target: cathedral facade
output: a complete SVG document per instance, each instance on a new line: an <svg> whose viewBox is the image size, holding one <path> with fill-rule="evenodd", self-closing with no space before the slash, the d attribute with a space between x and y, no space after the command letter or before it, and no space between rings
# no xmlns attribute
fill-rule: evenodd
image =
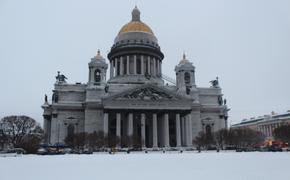
<svg viewBox="0 0 290 180"><path fill-rule="evenodd" d="M192 147L194 138L201 132L211 133L227 126L227 107L219 84L218 79L211 81L211 87L203 88L197 86L195 82L195 67L184 55L180 62L175 66L176 81L169 85L164 82L169 80L162 72L165 59L152 29L140 20L140 11L135 7L132 13L132 20L121 28L107 56L108 60L102 57L99 50L96 56L92 58L88 65L89 71L88 83L83 83L70 84L66 82L66 77L59 73L56 78L53 91L52 102L50 103L46 100L43 106L45 141L50 144L63 143L68 134L84 132L88 133L101 132L107 137L117 137L120 141L115 145L121 147L130 146L130 143L124 144L124 139L133 138L138 142L142 148L178 147ZM107 81L107 71L109 71L109 78Z"/></svg>

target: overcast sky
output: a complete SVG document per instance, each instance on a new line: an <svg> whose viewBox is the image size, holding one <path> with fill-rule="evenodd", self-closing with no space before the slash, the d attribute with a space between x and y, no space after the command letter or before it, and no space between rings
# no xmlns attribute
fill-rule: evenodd
<svg viewBox="0 0 290 180"><path fill-rule="evenodd" d="M239 122L244 118L268 114L272 111L283 112L290 110L290 0L187 0L169 1L143 0L127 1L105 0L107 1L87 0L0 0L0 94L0 117L17 114L24 114L32 117L42 123L42 111L41 106L44 100L44 94L51 96L56 73L59 70L66 75L71 83L88 81L88 62L96 53L99 47L103 56L107 55L120 28L131 19L131 12L136 4L141 12L141 20L150 26L157 37L162 50L165 55L163 66L163 73L171 77L175 78L174 67L181 59L183 50L196 67L196 82L199 87L209 87L209 81L219 76L224 95L231 110L229 115L231 124Z"/></svg>

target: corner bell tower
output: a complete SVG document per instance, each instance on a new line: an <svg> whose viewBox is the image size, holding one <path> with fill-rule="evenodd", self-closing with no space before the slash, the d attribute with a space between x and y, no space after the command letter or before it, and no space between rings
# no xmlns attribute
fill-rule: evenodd
<svg viewBox="0 0 290 180"><path fill-rule="evenodd" d="M106 74L108 66L105 61L105 59L101 56L100 51L101 50L98 50L97 55L92 58L91 57L91 62L87 65L89 65L89 80L88 84L91 86L102 86L106 84Z"/></svg>
<svg viewBox="0 0 290 180"><path fill-rule="evenodd" d="M179 92L182 92L187 94L188 96L190 93L192 88L196 89L195 78L195 68L192 64L192 63L187 60L185 54L183 54L183 58L175 68L176 76L176 84Z"/></svg>

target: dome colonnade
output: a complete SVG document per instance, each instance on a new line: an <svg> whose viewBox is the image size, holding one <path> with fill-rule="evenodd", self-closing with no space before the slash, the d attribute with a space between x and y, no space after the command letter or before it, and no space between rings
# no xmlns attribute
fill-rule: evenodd
<svg viewBox="0 0 290 180"><path fill-rule="evenodd" d="M140 11L135 7L132 12L132 20L126 24L122 27L114 41L114 43L108 56L110 63L110 78L109 82L121 82L113 79L120 79L120 77L125 76L130 77L130 81L134 83L139 83L149 78L161 79L160 80L161 83L162 65L162 61L164 57L163 53L162 53L158 44L158 41L150 27L144 23L140 19Z"/></svg>

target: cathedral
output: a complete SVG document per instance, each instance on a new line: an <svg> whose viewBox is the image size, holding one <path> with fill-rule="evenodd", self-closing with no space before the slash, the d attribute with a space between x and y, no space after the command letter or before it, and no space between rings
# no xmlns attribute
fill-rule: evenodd
<svg viewBox="0 0 290 180"><path fill-rule="evenodd" d="M131 138L142 148L193 147L193 140L200 132L211 133L227 127L228 109L220 87L218 78L211 81L211 87L198 87L195 82L195 67L184 55L174 69L176 77L174 81L162 73L162 68L166 67L166 59L151 28L140 20L140 11L135 7L132 12L132 20L121 28L115 39L106 60L101 54L99 50L88 64L88 83L68 84L64 75L58 72L54 86L51 104L45 97L45 102L42 106L43 110L45 138L46 143L52 144L63 143L67 136L76 133L84 132L88 133L101 132L107 137L107 141L114 137L119 139L116 143L116 147L130 147L134 141L124 141Z"/></svg>

